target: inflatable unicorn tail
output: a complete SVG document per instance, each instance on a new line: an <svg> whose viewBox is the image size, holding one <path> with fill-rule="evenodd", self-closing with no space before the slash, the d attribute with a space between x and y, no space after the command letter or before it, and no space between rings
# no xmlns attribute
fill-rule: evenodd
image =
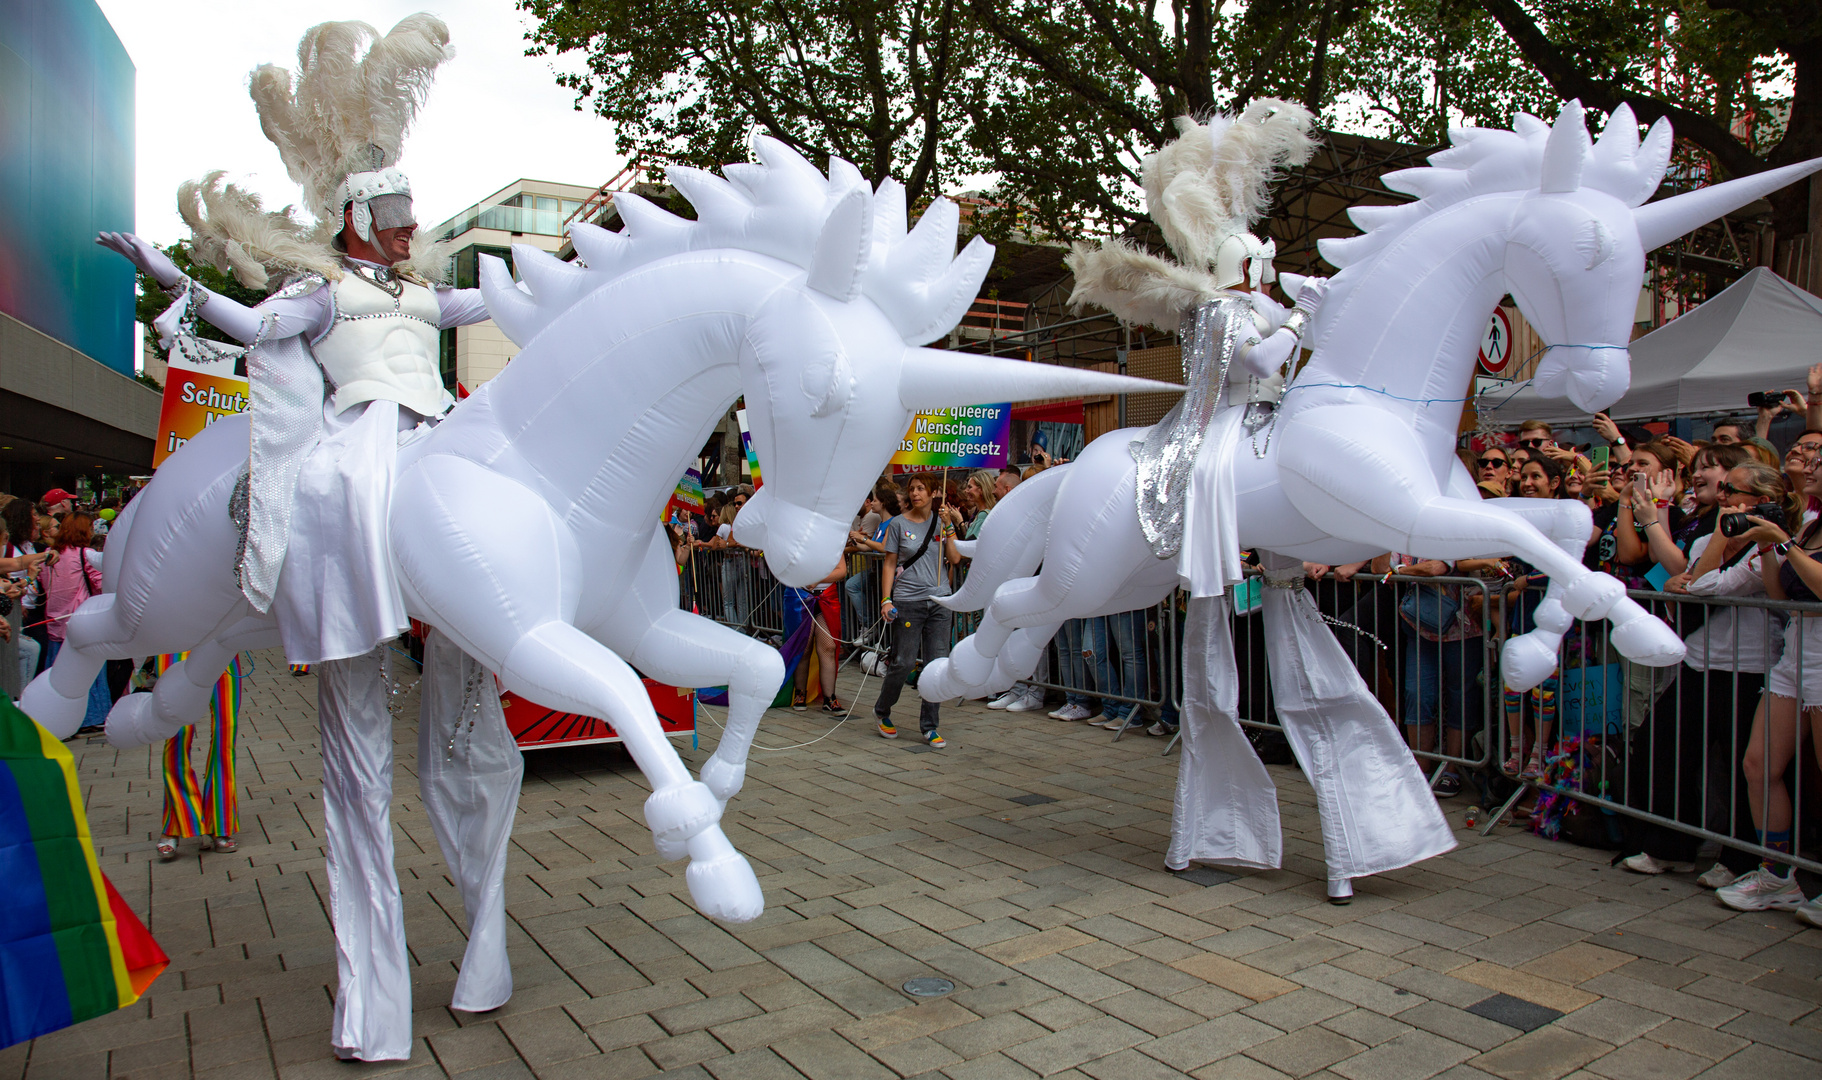
<svg viewBox="0 0 1822 1080"><path fill-rule="evenodd" d="M1048 537L1048 527L1056 495L1065 474L1061 467L1045 470L1014 488L994 506L976 541L970 571L962 586L951 596L937 598L937 602L955 611L973 611L983 609L1001 585L1013 579L1033 575L1042 561Z"/></svg>

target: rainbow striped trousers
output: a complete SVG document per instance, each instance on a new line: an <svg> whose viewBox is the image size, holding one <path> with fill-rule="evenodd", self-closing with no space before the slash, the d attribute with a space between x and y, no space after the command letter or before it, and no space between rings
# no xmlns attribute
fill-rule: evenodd
<svg viewBox="0 0 1822 1080"><path fill-rule="evenodd" d="M183 838L202 836L233 836L239 832L235 754L238 715L240 708L242 659L238 654L216 682L211 702L212 739L201 784L191 764L191 750L198 725L190 725L166 743L163 756L164 799L164 835ZM157 657L157 667L160 674L188 654L167 654Z"/></svg>

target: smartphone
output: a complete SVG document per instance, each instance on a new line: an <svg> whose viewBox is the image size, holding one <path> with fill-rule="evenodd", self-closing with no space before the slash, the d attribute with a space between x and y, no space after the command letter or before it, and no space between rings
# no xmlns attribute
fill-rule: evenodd
<svg viewBox="0 0 1822 1080"><path fill-rule="evenodd" d="M1605 446L1591 448L1588 454L1591 465L1594 470L1609 468L1610 448Z"/></svg>

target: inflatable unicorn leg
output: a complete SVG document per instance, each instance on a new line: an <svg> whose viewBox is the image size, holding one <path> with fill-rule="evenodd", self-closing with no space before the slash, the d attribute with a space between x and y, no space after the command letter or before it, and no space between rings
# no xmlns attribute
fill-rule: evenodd
<svg viewBox="0 0 1822 1080"><path fill-rule="evenodd" d="M715 751L702 766L699 777L723 807L744 783L748 754L760 720L785 677L784 665L778 651L719 623L679 609L674 557L667 539L654 532L653 543L626 602L590 630L652 678L676 686L728 685L729 699L725 729Z"/></svg>
<svg viewBox="0 0 1822 1080"><path fill-rule="evenodd" d="M101 649L87 650L66 641L60 647L54 663L30 683L22 693L19 707L59 739L66 739L75 734L85 717L91 685L104 666L107 656ZM111 606L112 596L101 595L85 602L85 609L101 604Z"/></svg>
<svg viewBox="0 0 1822 1080"><path fill-rule="evenodd" d="M587 596L595 617L609 617L629 590L623 580L589 581L578 541L562 516L526 485L454 455L438 454L419 459L395 486L390 540L409 601L465 652L498 673L504 687L547 706L608 719L654 789L644 808L658 850L671 859L687 853L691 861L685 876L694 902L707 915L735 923L756 918L764 908L755 874L720 830L721 802L707 786L692 779L659 724L642 682L625 660L571 622ZM503 505L521 508L508 522L496 512Z"/></svg>
<svg viewBox="0 0 1822 1080"><path fill-rule="evenodd" d="M524 772L523 758L506 723L493 675L434 629L425 638L417 763L421 798L464 905L468 942L451 1002L452 1009L478 1013L500 1008L511 997L513 986L507 950L504 879L512 825Z"/></svg>
<svg viewBox="0 0 1822 1080"><path fill-rule="evenodd" d="M1548 584L1544 598L1534 613L1535 630L1508 639L1501 651L1501 669L1505 684L1515 691L1529 690L1543 681L1556 668L1562 639L1573 621L1561 602L1566 585L1553 576ZM1569 556L1580 560L1592 530L1591 515L1578 501L1508 498L1489 501L1520 516L1541 530Z"/></svg>
<svg viewBox="0 0 1822 1080"><path fill-rule="evenodd" d="M1305 409L1284 420L1276 444L1283 487L1298 511L1333 535L1388 550L1417 551L1428 557L1451 560L1484 556L1489 551L1509 551L1533 564L1559 588L1560 605L1570 618L1607 619L1613 624L1611 639L1622 654L1645 666L1672 666L1683 659L1683 641L1667 626L1626 596L1623 584L1610 575L1588 570L1578 559L1520 515L1494 501L1466 500L1443 495L1436 476L1420 465L1427 458L1413 431L1395 422L1368 426L1352 407L1323 405ZM1582 508L1584 536L1593 529Z"/></svg>
<svg viewBox="0 0 1822 1080"><path fill-rule="evenodd" d="M152 745L176 736L184 728L206 717L215 685L235 655L243 650L275 647L280 644L277 626L269 617L255 615L247 608L229 630L192 650L185 659L171 666L161 675L152 693L131 693L121 696L108 715L106 731L109 744L117 749Z"/></svg>

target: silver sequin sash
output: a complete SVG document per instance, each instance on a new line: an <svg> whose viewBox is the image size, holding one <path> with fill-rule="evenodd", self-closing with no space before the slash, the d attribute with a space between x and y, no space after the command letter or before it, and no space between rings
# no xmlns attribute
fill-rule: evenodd
<svg viewBox="0 0 1822 1080"><path fill-rule="evenodd" d="M1244 339L1255 331L1250 302L1237 293L1207 302L1186 313L1182 322L1189 330L1183 339L1182 360L1187 390L1163 419L1128 447L1137 465L1137 512L1140 526L1156 558L1173 558L1182 547L1187 494L1194 465L1207 430L1219 411L1231 363Z"/></svg>

